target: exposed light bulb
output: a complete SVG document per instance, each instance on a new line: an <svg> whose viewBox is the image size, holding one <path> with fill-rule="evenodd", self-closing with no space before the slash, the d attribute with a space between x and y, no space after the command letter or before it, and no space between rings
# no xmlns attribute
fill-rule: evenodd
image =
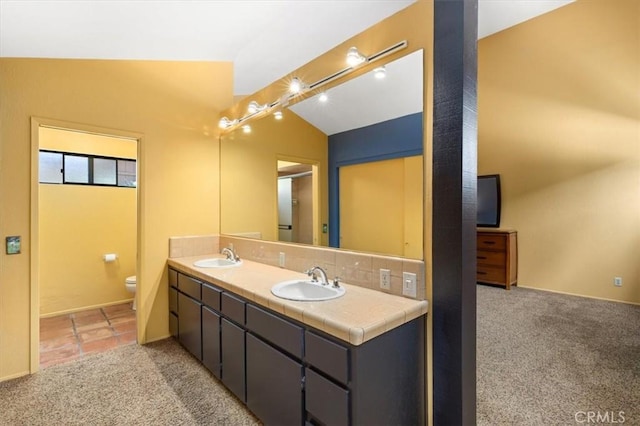
<svg viewBox="0 0 640 426"><path fill-rule="evenodd" d="M255 101L251 101L248 106L247 110L249 114L254 114L260 110L261 109L259 104Z"/></svg>
<svg viewBox="0 0 640 426"><path fill-rule="evenodd" d="M356 47L352 47L348 50L347 54L346 59L347 64L351 67L354 67L364 62L366 59L358 50Z"/></svg>
<svg viewBox="0 0 640 426"><path fill-rule="evenodd" d="M383 66L376 68L373 72L376 79L384 79L386 76L386 68Z"/></svg>
<svg viewBox="0 0 640 426"><path fill-rule="evenodd" d="M242 129L245 134L247 134L251 133L251 126L249 125L244 125L243 124Z"/></svg>
<svg viewBox="0 0 640 426"><path fill-rule="evenodd" d="M277 120L281 120L283 118L283 114L282 111L278 111L274 112L274 118Z"/></svg>
<svg viewBox="0 0 640 426"><path fill-rule="evenodd" d="M318 100L319 102L324 103L328 101L328 96L325 92L321 92L318 98Z"/></svg>
<svg viewBox="0 0 640 426"><path fill-rule="evenodd" d="M226 117L224 117L219 120L219 128L224 129L228 128L231 124L230 120Z"/></svg>
<svg viewBox="0 0 640 426"><path fill-rule="evenodd" d="M296 77L294 77L291 82L289 86L290 93L297 94L301 92L303 88L303 84L301 80Z"/></svg>

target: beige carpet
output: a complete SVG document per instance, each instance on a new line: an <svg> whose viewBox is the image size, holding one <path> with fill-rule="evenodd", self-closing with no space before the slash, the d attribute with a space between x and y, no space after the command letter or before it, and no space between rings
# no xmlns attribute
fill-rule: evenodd
<svg viewBox="0 0 640 426"><path fill-rule="evenodd" d="M619 412L624 412L624 425L640 425L640 307L518 288L509 291L478 285L477 397L478 425L568 425L585 424L590 411L620 422ZM33 376L0 383L0 425L255 425L259 423L206 369L171 339L145 346L131 345L68 364L48 368Z"/></svg>
<svg viewBox="0 0 640 426"><path fill-rule="evenodd" d="M47 368L35 375L0 383L0 425L259 425L259 421L200 364L171 339L143 346L130 345L67 364Z"/></svg>
<svg viewBox="0 0 640 426"><path fill-rule="evenodd" d="M477 424L482 425L564 425L588 424L589 416L593 425L599 419L599 423L634 425L640 425L640 306L596 300L515 287L510 292L500 288L477 285L478 308L477 345Z"/></svg>

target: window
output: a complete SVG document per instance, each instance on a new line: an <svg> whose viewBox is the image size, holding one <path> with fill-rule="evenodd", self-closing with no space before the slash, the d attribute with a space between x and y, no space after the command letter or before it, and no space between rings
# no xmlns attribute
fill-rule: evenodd
<svg viewBox="0 0 640 426"><path fill-rule="evenodd" d="M39 182L53 184L85 184L101 186L136 187L136 160L71 153L57 152L42 150L39 153Z"/></svg>

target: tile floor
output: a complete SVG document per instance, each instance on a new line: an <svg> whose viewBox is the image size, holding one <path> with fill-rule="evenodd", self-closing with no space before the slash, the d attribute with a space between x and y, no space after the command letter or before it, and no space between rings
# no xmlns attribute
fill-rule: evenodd
<svg viewBox="0 0 640 426"><path fill-rule="evenodd" d="M84 356L109 350L116 347L136 342L136 322L135 311L131 309L132 303L126 303L107 307L40 319L40 368L46 367L79 359Z"/></svg>

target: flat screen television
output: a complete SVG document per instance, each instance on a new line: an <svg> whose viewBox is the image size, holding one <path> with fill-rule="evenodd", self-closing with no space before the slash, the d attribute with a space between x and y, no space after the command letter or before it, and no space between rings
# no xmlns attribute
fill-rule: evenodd
<svg viewBox="0 0 640 426"><path fill-rule="evenodd" d="M501 200L500 176L496 174L494 175L488 175L478 176L477 189L477 227L494 227L496 228L500 226Z"/></svg>

